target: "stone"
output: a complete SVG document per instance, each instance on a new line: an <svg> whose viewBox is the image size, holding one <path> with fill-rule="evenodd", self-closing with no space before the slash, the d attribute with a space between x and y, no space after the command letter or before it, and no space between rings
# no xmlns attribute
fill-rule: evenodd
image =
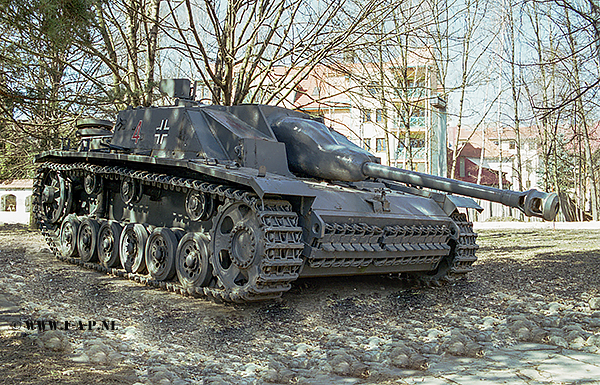
<svg viewBox="0 0 600 385"><path fill-rule="evenodd" d="M592 346L600 347L600 334L594 334L596 335L592 335L586 340L586 344Z"/></svg>
<svg viewBox="0 0 600 385"><path fill-rule="evenodd" d="M546 341L549 333L545 330L541 328L537 327L531 331L531 341L537 343L542 343Z"/></svg>
<svg viewBox="0 0 600 385"><path fill-rule="evenodd" d="M419 354L414 354L409 357L409 366L411 369L420 370L427 370L429 366L427 359L423 356Z"/></svg>
<svg viewBox="0 0 600 385"><path fill-rule="evenodd" d="M547 308L549 312L550 313L555 314L553 313L557 313L564 308L562 304L555 302L553 302L548 304Z"/></svg>
<svg viewBox="0 0 600 385"><path fill-rule="evenodd" d="M521 341L529 341L531 338L531 334L528 328L526 327L521 327L521 328L517 330L515 334L517 339Z"/></svg>
<svg viewBox="0 0 600 385"><path fill-rule="evenodd" d="M564 348L568 348L568 345L567 341L563 338L559 336L553 335L552 334L549 338L549 343L556 346Z"/></svg>
<svg viewBox="0 0 600 385"><path fill-rule="evenodd" d="M447 352L452 355L456 356L460 356L464 355L466 351L465 346L462 342L458 341L450 344L449 345L446 349Z"/></svg>
<svg viewBox="0 0 600 385"><path fill-rule="evenodd" d="M56 351L60 351L62 348L62 342L59 338L55 337L50 339L45 342L45 347L48 349Z"/></svg>
<svg viewBox="0 0 600 385"><path fill-rule="evenodd" d="M90 359L87 354L84 353L79 356L77 356L70 359L73 361L79 363L89 363L90 361Z"/></svg>
<svg viewBox="0 0 600 385"><path fill-rule="evenodd" d="M470 342L465 345L465 355L469 357L480 357L484 356L484 351L483 347L479 344L474 342Z"/></svg>
<svg viewBox="0 0 600 385"><path fill-rule="evenodd" d="M102 365L106 365L108 362L108 358L106 354L102 351L98 351L98 352L91 356L90 359L90 363Z"/></svg>
<svg viewBox="0 0 600 385"><path fill-rule="evenodd" d="M600 310L600 297L593 297L595 298L591 298L588 303L591 310Z"/></svg>
<svg viewBox="0 0 600 385"><path fill-rule="evenodd" d="M582 350L585 344L585 340L581 337L578 337L569 342L569 348L575 350Z"/></svg>
<svg viewBox="0 0 600 385"><path fill-rule="evenodd" d="M381 338L374 336L368 339L368 345L373 348L383 344L385 342Z"/></svg>

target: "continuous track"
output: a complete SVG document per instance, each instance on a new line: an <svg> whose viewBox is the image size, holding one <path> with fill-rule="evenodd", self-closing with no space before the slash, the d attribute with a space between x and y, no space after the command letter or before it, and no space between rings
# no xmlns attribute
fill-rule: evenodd
<svg viewBox="0 0 600 385"><path fill-rule="evenodd" d="M262 300L280 297L282 293L290 289L290 282L297 279L302 262L300 255L303 249L301 228L297 226L298 219L288 202L281 200L261 200L252 193L227 186L213 184L196 180L128 169L123 167L101 166L82 163L69 164L45 163L38 168L34 184L34 207L41 231L50 247L57 258L66 262L86 267L166 290L194 296L203 296L229 302L241 302ZM90 173L111 179L130 178L138 180L142 183L167 190L175 190L183 191L191 189L200 192L217 195L229 202L241 202L251 208L254 212L264 235L264 255L261 256L258 277L243 288L228 288L218 284L211 287L186 288L174 281L159 281L145 275L127 272L119 268L108 268L96 262L85 262L78 258L66 257L62 255L58 246L59 242L58 232L61 223L50 223L44 216L41 209L43 177L47 171L56 171L69 178Z"/></svg>

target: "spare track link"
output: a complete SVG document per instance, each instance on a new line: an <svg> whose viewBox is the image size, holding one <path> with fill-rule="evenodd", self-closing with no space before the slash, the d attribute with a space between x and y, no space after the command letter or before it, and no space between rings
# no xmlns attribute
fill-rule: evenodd
<svg viewBox="0 0 600 385"><path fill-rule="evenodd" d="M297 214L292 211L291 206L287 201L279 200L262 201L253 193L228 186L215 184L196 180L128 169L124 167L102 166L84 163L64 164L46 162L38 168L34 182L33 195L33 207L41 232L54 255L60 260L116 276L127 278L133 281L164 290L197 297L206 297L217 301L232 302L245 302L267 300L277 298L290 289L290 283L298 278L303 261L300 256L303 249L302 236L302 229L297 226L298 221ZM107 268L98 263L85 262L78 258L62 256L58 247L59 241L57 231L61 225L46 223L40 210L43 175L46 170L60 171L76 176L88 172L114 179L124 177L137 179L144 183L170 190L184 191L190 189L216 195L220 197L243 202L254 209L261 221L261 225L267 227L265 234L268 238L269 251L261 264L261 271L257 284L243 291L209 287L196 287L188 290L175 281L157 281L149 276L126 272L125 270L116 268Z"/></svg>

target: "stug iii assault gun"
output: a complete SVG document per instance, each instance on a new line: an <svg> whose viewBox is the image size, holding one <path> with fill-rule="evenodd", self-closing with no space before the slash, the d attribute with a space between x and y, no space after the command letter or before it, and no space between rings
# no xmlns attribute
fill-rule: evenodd
<svg viewBox="0 0 600 385"><path fill-rule="evenodd" d="M518 208L526 215L553 221L558 209L558 196L537 191L517 192L492 188L381 165L377 158L305 113L264 105L217 106L200 104L192 100L189 81L174 80L162 84L177 101L169 107L129 108L119 113L115 123L91 119L77 122L81 142L77 150L54 150L42 153L35 159L39 166L34 186L34 210L45 238L58 258L144 283L193 295L202 295L235 302L263 300L280 297L298 277L350 276L366 274L406 273L432 285L469 273L476 258L476 236L461 207L480 208L470 197L481 198Z"/></svg>

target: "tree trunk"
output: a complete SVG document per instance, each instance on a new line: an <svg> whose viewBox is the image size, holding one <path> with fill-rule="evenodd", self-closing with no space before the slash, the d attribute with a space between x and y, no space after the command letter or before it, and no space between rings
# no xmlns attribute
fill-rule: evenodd
<svg viewBox="0 0 600 385"><path fill-rule="evenodd" d="M145 67L146 77L144 95L144 105L148 106L152 105L153 99L153 91L155 84L154 74L156 57L158 42L158 27L159 29L158 21L160 10L160 4L161 0L151 0L147 17L148 21L145 23L147 32L146 57L146 69Z"/></svg>
<svg viewBox="0 0 600 385"><path fill-rule="evenodd" d="M587 121L582 101L582 97L580 95L576 100L576 114L579 118L581 126L581 134L583 141L583 149L585 153L585 166L590 183L590 198L593 220L599 220L598 211L598 200L596 188L596 181L592 156L591 145L589 135L589 131L587 125ZM577 52L576 43L573 36L568 10L565 7L565 18L567 26L568 38L572 61L575 90L574 90L577 94L581 94L581 85L578 61L577 60Z"/></svg>
<svg viewBox="0 0 600 385"><path fill-rule="evenodd" d="M140 20L141 5L138 0L127 0L127 34L126 38L128 73L128 81L130 89L130 101L132 105L137 106L141 105L139 81L138 44L138 37Z"/></svg>

